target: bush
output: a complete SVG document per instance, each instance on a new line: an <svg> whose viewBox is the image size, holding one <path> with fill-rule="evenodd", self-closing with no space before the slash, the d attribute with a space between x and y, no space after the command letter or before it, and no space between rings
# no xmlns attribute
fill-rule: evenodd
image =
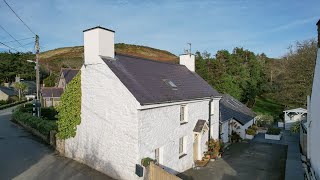
<svg viewBox="0 0 320 180"><path fill-rule="evenodd" d="M290 126L290 131L293 133L299 133L300 131L300 121L296 121L298 122L293 123L291 127Z"/></svg>
<svg viewBox="0 0 320 180"><path fill-rule="evenodd" d="M0 100L0 106L7 104L8 102L4 100Z"/></svg>
<svg viewBox="0 0 320 180"><path fill-rule="evenodd" d="M210 141L205 144L208 145L208 151L205 153L211 155L213 159L214 158L215 158L219 155L220 147L220 141L218 140L210 139Z"/></svg>
<svg viewBox="0 0 320 180"><path fill-rule="evenodd" d="M150 162L154 162L154 160L148 157L147 158L143 158L141 161L141 164L145 167L149 166L150 164Z"/></svg>
<svg viewBox="0 0 320 180"><path fill-rule="evenodd" d="M257 126L262 127L267 127L271 126L274 122L274 120L273 116L269 115L260 115L256 117L257 121L256 119Z"/></svg>
<svg viewBox="0 0 320 180"><path fill-rule="evenodd" d="M270 127L269 126L267 133L267 134L274 135L279 135L281 131L281 129L280 128Z"/></svg>
<svg viewBox="0 0 320 180"><path fill-rule="evenodd" d="M250 127L246 130L246 134L250 135L254 135L252 136L256 135L256 131L252 128Z"/></svg>
<svg viewBox="0 0 320 180"><path fill-rule="evenodd" d="M13 121L17 121L27 125L37 130L42 134L46 136L49 136L50 131L53 130L57 130L57 126L56 121L52 121L41 119L43 118L36 117L29 113L19 111L19 109L17 109L13 112L12 117Z"/></svg>
<svg viewBox="0 0 320 180"><path fill-rule="evenodd" d="M16 105L26 102L28 101L26 100L22 101L18 101L13 103L7 104L0 106L0 110L15 106Z"/></svg>
<svg viewBox="0 0 320 180"><path fill-rule="evenodd" d="M233 131L231 135L231 141L234 142L239 142L242 138L241 139L240 135Z"/></svg>
<svg viewBox="0 0 320 180"><path fill-rule="evenodd" d="M46 108L41 108L41 115L44 119L53 120L57 120L57 117L56 117L58 113L57 112L53 107L48 107Z"/></svg>
<svg viewBox="0 0 320 180"><path fill-rule="evenodd" d="M254 124L250 127L254 130L257 131L258 130L258 126Z"/></svg>

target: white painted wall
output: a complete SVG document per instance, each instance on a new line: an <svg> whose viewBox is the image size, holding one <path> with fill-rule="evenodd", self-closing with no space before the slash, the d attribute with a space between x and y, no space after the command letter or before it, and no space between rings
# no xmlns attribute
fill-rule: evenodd
<svg viewBox="0 0 320 180"><path fill-rule="evenodd" d="M135 164L140 164L138 157L139 150L138 141L138 114L136 109L138 105L135 99L120 81L104 63L102 64L83 66L81 70L82 96L81 123L77 128L77 132L76 137L66 140L65 146L66 156L86 164L116 179L136 179L139 177L135 173ZM94 61L99 63L99 56Z"/></svg>
<svg viewBox="0 0 320 180"><path fill-rule="evenodd" d="M221 133L220 131L221 135L221 138L224 143L230 142L229 141L229 135L231 132L229 132L229 121L226 121L222 123L221 126ZM231 127L230 130L231 131Z"/></svg>
<svg viewBox="0 0 320 180"><path fill-rule="evenodd" d="M180 55L179 60L179 61L181 65L185 65L190 71L195 72L195 55L191 54L182 54L184 55Z"/></svg>
<svg viewBox="0 0 320 180"><path fill-rule="evenodd" d="M319 109L320 105L320 49L318 48L316 64L315 68L315 72L313 82L311 99L310 106L310 122L310 132L307 133L310 133L310 158L312 166L317 176L317 179L320 179L320 152L319 154L320 146L320 140L319 142L320 133L319 128L320 130L320 113Z"/></svg>
<svg viewBox="0 0 320 180"><path fill-rule="evenodd" d="M139 148L140 150L139 155L141 159L147 157L154 158L154 150L161 147L163 150L163 164L167 169L175 173L184 171L192 167L193 163L193 142L194 138L193 134L193 130L198 120L201 119L207 120L209 111L209 100L205 100L203 101L193 102L187 103L188 108L188 123L186 124L180 125L180 105L175 105L145 110L140 110L138 114L139 118ZM187 155L180 159L179 158L179 138L185 136L187 140L186 153ZM207 132L202 135L201 142L201 152L206 151L206 143L208 136ZM219 137L214 135L213 137L216 139ZM184 102L180 104L187 104Z"/></svg>
<svg viewBox="0 0 320 180"><path fill-rule="evenodd" d="M239 129L232 127L233 130L239 134L242 139L245 139L246 129L252 125L253 125L254 121L254 119L250 120L249 122L242 126L240 123L235 120L231 120L231 122L236 122L239 127L240 127Z"/></svg>
<svg viewBox="0 0 320 180"><path fill-rule="evenodd" d="M87 31L84 32L84 54L85 58L84 63L85 65L90 64L91 64L104 63L97 58L98 56L102 56L114 58L115 51L114 50L114 32L106 30L100 28L96 28L91 30Z"/></svg>

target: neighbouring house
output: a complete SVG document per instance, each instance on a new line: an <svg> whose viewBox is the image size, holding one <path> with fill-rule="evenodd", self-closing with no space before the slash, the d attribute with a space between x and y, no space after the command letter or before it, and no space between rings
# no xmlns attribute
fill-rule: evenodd
<svg viewBox="0 0 320 180"><path fill-rule="evenodd" d="M314 171L317 179L320 179L320 140L319 141L320 133L320 109L319 111L320 103L320 19L317 23L318 33L318 44L316 63L315 67L313 83L312 88L312 92L310 102L308 102L308 108L307 129L307 156L311 163L312 168Z"/></svg>
<svg viewBox="0 0 320 180"><path fill-rule="evenodd" d="M221 99L219 109L220 107L220 139L225 143L229 142L232 132L235 132L240 135L241 138L245 139L246 137L246 131L249 127L255 123L255 119L256 115L252 110L245 105L243 104L235 98L227 94L224 94Z"/></svg>
<svg viewBox="0 0 320 180"><path fill-rule="evenodd" d="M64 90L63 88L55 87L43 87L41 90L42 103L43 107L49 107L53 106L54 107L60 104L60 98Z"/></svg>
<svg viewBox="0 0 320 180"><path fill-rule="evenodd" d="M0 100L7 101L16 96L18 96L18 92L15 91L14 88L4 87L6 86L0 86Z"/></svg>
<svg viewBox="0 0 320 180"><path fill-rule="evenodd" d="M45 107L49 107L54 106L54 107L58 105L60 101L60 98L68 83L76 76L79 71L78 69L64 68L62 68L60 74L59 82L57 87L44 87L41 89L42 105Z"/></svg>
<svg viewBox="0 0 320 180"><path fill-rule="evenodd" d="M172 173L179 173L193 167L194 161L202 158L207 147L206 142L209 136L214 139L219 139L219 93L215 90L195 72L195 56L191 54L180 55L180 64L172 64L114 53L114 31L99 27L95 27L84 31L84 64L81 69L81 89L82 93L81 114L81 124L77 126L76 136L65 140L64 147L65 156L74 159L90 166L116 179L144 179L136 174L136 169L141 164L141 160L148 157L154 159L166 170Z"/></svg>
<svg viewBox="0 0 320 180"><path fill-rule="evenodd" d="M58 87L65 89L66 88L68 83L76 76L79 71L79 69L63 68L62 67L59 80L58 85Z"/></svg>
<svg viewBox="0 0 320 180"><path fill-rule="evenodd" d="M305 120L307 117L307 110L303 108L298 108L294 109L291 109L283 111L284 113L285 130L290 130L291 127L295 122Z"/></svg>

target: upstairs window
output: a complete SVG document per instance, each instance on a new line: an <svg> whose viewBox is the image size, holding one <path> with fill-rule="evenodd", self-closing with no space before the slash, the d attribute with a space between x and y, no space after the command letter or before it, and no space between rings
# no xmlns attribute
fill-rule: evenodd
<svg viewBox="0 0 320 180"><path fill-rule="evenodd" d="M181 158L185 156L186 154L186 137L182 137L180 138L179 139L179 158Z"/></svg>
<svg viewBox="0 0 320 180"><path fill-rule="evenodd" d="M185 105L181 105L180 108L180 124L188 123L187 122L187 106Z"/></svg>

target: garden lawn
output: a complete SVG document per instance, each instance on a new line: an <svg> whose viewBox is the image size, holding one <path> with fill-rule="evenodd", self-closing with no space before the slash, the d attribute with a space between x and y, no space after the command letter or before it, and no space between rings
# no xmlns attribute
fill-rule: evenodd
<svg viewBox="0 0 320 180"><path fill-rule="evenodd" d="M279 114L280 116L283 114L284 106L278 103L273 100L267 98L261 97L260 96L256 98L256 102L252 110L258 114L270 115L274 117L275 119L279 119Z"/></svg>

